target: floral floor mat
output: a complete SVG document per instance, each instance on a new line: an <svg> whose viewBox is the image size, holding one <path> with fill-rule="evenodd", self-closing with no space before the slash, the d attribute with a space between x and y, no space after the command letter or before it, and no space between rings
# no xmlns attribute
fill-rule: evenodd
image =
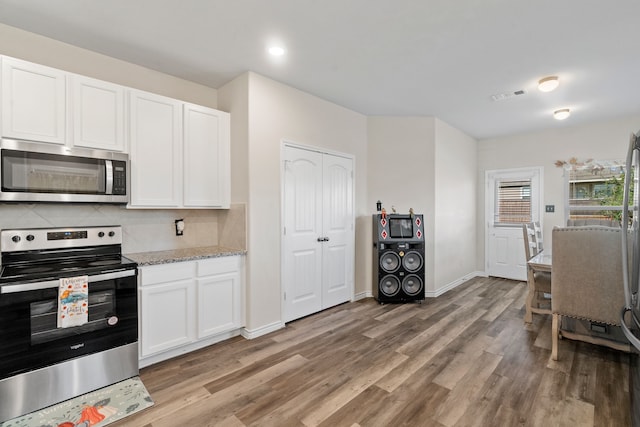
<svg viewBox="0 0 640 427"><path fill-rule="evenodd" d="M0 423L0 427L102 427L140 411L153 405L154 403L139 377L133 377L123 381L71 399L55 405Z"/></svg>

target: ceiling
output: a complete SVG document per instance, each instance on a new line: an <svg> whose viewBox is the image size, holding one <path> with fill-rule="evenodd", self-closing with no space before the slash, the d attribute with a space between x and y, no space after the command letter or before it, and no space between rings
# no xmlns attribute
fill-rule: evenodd
<svg viewBox="0 0 640 427"><path fill-rule="evenodd" d="M435 116L478 139L563 127L640 113L640 0L629 0L204 0L0 0L0 22L217 89L248 69L365 115L402 116ZM552 93L541 93L536 88L536 81L548 75L558 75L562 85ZM287 54L279 58L269 57L265 48L274 41L284 44ZM553 110L570 107L573 115L563 122L552 120ZM491 95L508 94L524 89L525 94L494 101Z"/></svg>

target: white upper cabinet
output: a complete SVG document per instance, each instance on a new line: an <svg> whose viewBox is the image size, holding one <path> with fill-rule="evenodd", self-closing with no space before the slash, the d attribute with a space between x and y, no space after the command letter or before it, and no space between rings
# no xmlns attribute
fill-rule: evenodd
<svg viewBox="0 0 640 427"><path fill-rule="evenodd" d="M2 105L2 135L6 137L39 141L65 145L66 127L66 73L60 70L8 57L2 57L2 85L1 89Z"/></svg>
<svg viewBox="0 0 640 427"><path fill-rule="evenodd" d="M139 91L131 90L129 94L130 133L131 185L131 201L128 208L228 208L230 196L230 134L230 114L221 111Z"/></svg>
<svg viewBox="0 0 640 427"><path fill-rule="evenodd" d="M115 151L125 151L124 124L125 113L124 108L124 88L118 85L78 75L70 75L71 98L73 129L73 145L78 146Z"/></svg>
<svg viewBox="0 0 640 427"><path fill-rule="evenodd" d="M4 137L104 150L130 153L131 184L129 208L230 208L230 117L229 113L138 90L5 56L0 56L1 67L0 92L0 134Z"/></svg>
<svg viewBox="0 0 640 427"><path fill-rule="evenodd" d="M1 87L2 107L2 136L70 146L77 146L114 151L125 151L124 126L125 113L124 108L124 87L118 85L9 57L2 57L2 83Z"/></svg>
<svg viewBox="0 0 640 427"><path fill-rule="evenodd" d="M230 185L229 178L230 151L229 142L230 117L228 113L192 104L184 104L184 207L212 207L229 208Z"/></svg>
<svg viewBox="0 0 640 427"><path fill-rule="evenodd" d="M174 99L139 91L129 91L130 133L131 193L130 207L170 207L177 208L182 205L182 103Z"/></svg>

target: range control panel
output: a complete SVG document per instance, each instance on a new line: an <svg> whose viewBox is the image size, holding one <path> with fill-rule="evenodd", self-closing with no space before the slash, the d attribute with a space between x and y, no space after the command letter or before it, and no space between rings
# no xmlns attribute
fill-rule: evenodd
<svg viewBox="0 0 640 427"><path fill-rule="evenodd" d="M121 226L91 226L93 227L71 228L47 228L25 229L7 229L0 231L0 252L14 252L19 251L49 249L105 245L122 244L122 231Z"/></svg>

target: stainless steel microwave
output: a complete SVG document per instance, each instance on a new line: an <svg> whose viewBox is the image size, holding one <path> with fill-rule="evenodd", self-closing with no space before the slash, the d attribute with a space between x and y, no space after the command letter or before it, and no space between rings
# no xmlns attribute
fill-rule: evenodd
<svg viewBox="0 0 640 427"><path fill-rule="evenodd" d="M128 154L105 151L53 145L20 140L2 139L0 143L0 201L15 202L83 202L106 203L128 203L128 185L129 161Z"/></svg>

